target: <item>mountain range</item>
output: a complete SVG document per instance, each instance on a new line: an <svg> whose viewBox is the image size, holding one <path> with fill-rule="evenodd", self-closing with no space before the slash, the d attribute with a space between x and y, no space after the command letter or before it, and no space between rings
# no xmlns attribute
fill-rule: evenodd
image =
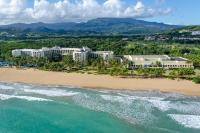
<svg viewBox="0 0 200 133"><path fill-rule="evenodd" d="M132 18L99 18L91 20L90 20L86 22L74 23L76 22L55 23L41 23L43 22L27 24L23 23L18 23L7 25L1 25L0 28L0 32L9 32L36 33L60 34L75 35L141 35L160 33L182 27L178 25L170 25L162 23L153 22L149 22L141 20L137 20Z"/></svg>

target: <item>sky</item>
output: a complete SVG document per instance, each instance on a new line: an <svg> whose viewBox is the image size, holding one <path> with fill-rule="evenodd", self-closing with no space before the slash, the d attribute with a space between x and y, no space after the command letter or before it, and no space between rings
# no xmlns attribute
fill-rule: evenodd
<svg viewBox="0 0 200 133"><path fill-rule="evenodd" d="M148 21L161 22L169 24L182 25L200 25L200 0L0 0L0 24L23 23L45 22L45 23L68 22L84 22L92 19L105 17L120 18L127 18L127 17L144 20Z"/></svg>

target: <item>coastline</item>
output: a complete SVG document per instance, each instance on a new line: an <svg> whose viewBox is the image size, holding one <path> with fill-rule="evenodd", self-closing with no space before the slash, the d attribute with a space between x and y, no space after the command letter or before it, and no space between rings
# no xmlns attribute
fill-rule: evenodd
<svg viewBox="0 0 200 133"><path fill-rule="evenodd" d="M196 84L191 81L183 80L159 79L144 79L128 78L124 78L114 77L107 75L99 75L87 74L71 73L57 72L43 71L35 69L27 69L5 68L0 68L0 82L10 82L25 83L30 84L51 85L73 86L75 87L101 89L122 90L144 91L154 91L169 92L182 94L192 96L200 96L200 85Z"/></svg>

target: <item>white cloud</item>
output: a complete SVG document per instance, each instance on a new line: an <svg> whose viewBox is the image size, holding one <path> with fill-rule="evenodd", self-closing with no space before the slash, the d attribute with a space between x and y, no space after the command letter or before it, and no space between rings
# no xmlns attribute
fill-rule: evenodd
<svg viewBox="0 0 200 133"><path fill-rule="evenodd" d="M34 5L31 7L27 7L26 2L28 2L28 0L0 0L0 15L1 23L28 22L26 23L42 21L43 22L56 22L79 21L83 21L95 18L102 17L123 17L142 18L158 16L167 14L171 12L171 8L163 9L157 9L144 5L141 1L137 1L134 5L130 5L126 2L121 0L106 0L102 3L100 3L96 0L60 0L57 2L50 2L47 0L34 0Z"/></svg>
<svg viewBox="0 0 200 133"><path fill-rule="evenodd" d="M10 18L14 17L14 16L19 14L22 10L24 7L25 1L23 0L0 0L0 18L5 18L3 17Z"/></svg>
<svg viewBox="0 0 200 133"><path fill-rule="evenodd" d="M165 0L156 0L157 5L158 4L161 4L165 2Z"/></svg>
<svg viewBox="0 0 200 133"><path fill-rule="evenodd" d="M142 2L138 1L134 7L134 11L133 14L135 11L136 16L140 16L144 14L145 12L146 7L144 6Z"/></svg>

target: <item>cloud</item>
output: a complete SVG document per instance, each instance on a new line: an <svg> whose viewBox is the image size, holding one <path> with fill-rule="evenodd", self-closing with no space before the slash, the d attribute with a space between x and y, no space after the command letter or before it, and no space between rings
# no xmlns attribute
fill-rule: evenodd
<svg viewBox="0 0 200 133"><path fill-rule="evenodd" d="M40 21L45 22L50 22L48 23L55 22L84 21L95 18L104 17L122 17L143 18L154 17L156 16L169 14L172 10L170 8L164 9L160 9L149 7L143 4L142 1L137 1L135 4L131 5L125 1L119 0L104 0L104 2L100 3L96 0L60 0L56 2L51 2L47 0L34 0L32 7L27 7L28 0L0 0L0 15L1 23L5 23L24 22L30 23L31 22L36 22Z"/></svg>
<svg viewBox="0 0 200 133"><path fill-rule="evenodd" d="M156 3L161 4L165 2L165 0L156 0Z"/></svg>
<svg viewBox="0 0 200 133"><path fill-rule="evenodd" d="M0 17L1 19L6 18L10 18L14 17L19 14L22 10L24 6L25 2L24 0L0 0Z"/></svg>

